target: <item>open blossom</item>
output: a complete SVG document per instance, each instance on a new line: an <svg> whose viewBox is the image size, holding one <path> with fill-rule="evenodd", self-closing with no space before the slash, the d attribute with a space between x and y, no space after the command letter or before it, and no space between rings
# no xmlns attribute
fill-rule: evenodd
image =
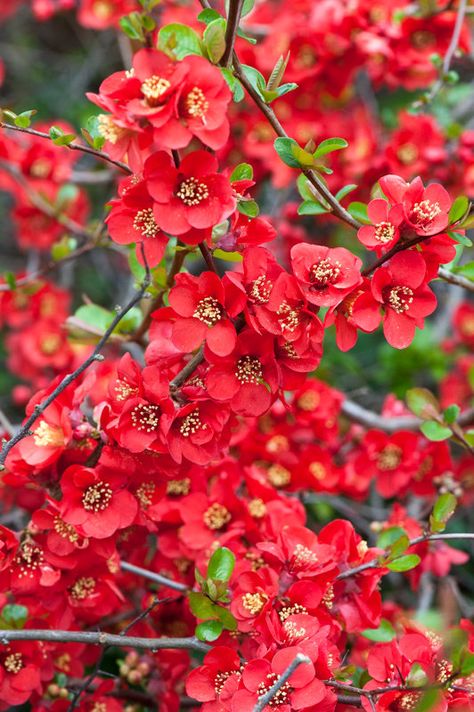
<svg viewBox="0 0 474 712"><path fill-rule="evenodd" d="M161 151L151 155L147 160L144 169L144 174L148 190L154 201L154 218L159 227L172 235L182 236L192 228L205 229L220 223L234 212L237 202L227 177L217 173L218 163L216 157L205 151L195 151L185 156L179 167L175 168L171 156Z"/></svg>
<svg viewBox="0 0 474 712"><path fill-rule="evenodd" d="M362 263L360 259L344 248L331 248L303 243L294 246L291 250L291 261L293 272L300 283L308 301L318 306L330 306L338 303L363 280L360 271Z"/></svg>
<svg viewBox="0 0 474 712"><path fill-rule="evenodd" d="M396 243L399 238L399 227L404 218L403 206L400 204L391 207L387 201L381 199L377 199L369 202L367 209L368 216L372 224L363 226L359 229L357 234L360 242L370 249L374 249L378 255L379 254L389 249Z"/></svg>
<svg viewBox="0 0 474 712"><path fill-rule="evenodd" d="M64 471L61 483L63 498L61 505L61 513L64 521L77 527L86 536L97 538L105 538L130 525L133 521L137 512L137 500L123 487L126 483L120 474L78 466L73 466Z"/></svg>
<svg viewBox="0 0 474 712"><path fill-rule="evenodd" d="M425 188L420 177L416 177L411 183L407 183L400 177L396 175L386 175L379 180L380 186L392 205L402 204L404 213L404 223L418 235L423 236L428 236L443 232L449 224L449 212L452 201L446 189L438 183L433 183Z"/></svg>
<svg viewBox="0 0 474 712"><path fill-rule="evenodd" d="M433 312L436 307L436 297L425 283L426 267L425 262L419 253L411 251L404 251L397 254L385 265L376 270L372 278L371 289L375 300L384 307L385 313L383 323L384 334L389 344L396 348L405 348L410 344L414 337L416 327L423 328L424 318Z"/></svg>
<svg viewBox="0 0 474 712"><path fill-rule="evenodd" d="M204 703L202 707L203 712L215 710L213 703L219 702L222 706L229 702L239 686L242 668L239 657L235 650L224 646L217 646L205 655L202 665L191 671L186 680L186 691L189 696L198 701Z"/></svg>
<svg viewBox="0 0 474 712"><path fill-rule="evenodd" d="M186 352L191 352L204 341L212 352L219 356L226 356L234 349L237 337L235 327L229 317L237 316L238 311L233 311L229 314L226 309L226 296L224 286L219 277L214 272L205 272L197 277L185 273L177 275L174 286L169 293L169 303L178 316L173 324L171 337L175 346Z"/></svg>

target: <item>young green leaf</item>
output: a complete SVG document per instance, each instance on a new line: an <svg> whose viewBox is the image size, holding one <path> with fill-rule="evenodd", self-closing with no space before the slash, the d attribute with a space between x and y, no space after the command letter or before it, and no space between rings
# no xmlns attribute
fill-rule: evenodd
<svg viewBox="0 0 474 712"><path fill-rule="evenodd" d="M357 220L362 223L370 224L370 220L367 213L367 205L361 202L356 201L349 204L348 209L349 213Z"/></svg>
<svg viewBox="0 0 474 712"><path fill-rule="evenodd" d="M298 208L298 215L315 215L327 213L328 209L313 200L305 200Z"/></svg>
<svg viewBox="0 0 474 712"><path fill-rule="evenodd" d="M461 220L468 213L470 206L469 201L467 197L462 195L457 197L453 203L449 212L449 224L455 223Z"/></svg>
<svg viewBox="0 0 474 712"><path fill-rule="evenodd" d="M451 429L435 421L427 421L421 424L420 429L427 439L434 442L443 441L449 438L452 434Z"/></svg>
<svg viewBox="0 0 474 712"><path fill-rule="evenodd" d="M158 49L164 52L174 59L180 60L189 55L203 55L203 49L201 40L195 31L189 27L179 23L172 23L161 28L158 35L158 41L157 45Z"/></svg>
<svg viewBox="0 0 474 712"><path fill-rule="evenodd" d="M248 217L253 218L257 217L259 213L259 207L257 203L253 200L240 200L237 205L238 211Z"/></svg>
<svg viewBox="0 0 474 712"><path fill-rule="evenodd" d="M207 578L214 579L221 581L228 581L232 574L235 564L235 556L232 551L225 547L220 547L213 554L209 562L207 570Z"/></svg>
<svg viewBox="0 0 474 712"><path fill-rule="evenodd" d="M323 141L320 143L313 154L313 156L315 159L328 154L332 152L346 148L349 144L344 138L335 137Z"/></svg>
<svg viewBox="0 0 474 712"><path fill-rule="evenodd" d="M206 52L210 60L215 64L217 64L223 55L226 47L225 36L226 28L227 24L224 18L219 17L208 24L203 34L203 41Z"/></svg>
<svg viewBox="0 0 474 712"><path fill-rule="evenodd" d="M253 180L253 168L250 164L246 163L242 163L238 164L231 174L230 179L231 182L243 180Z"/></svg>
<svg viewBox="0 0 474 712"><path fill-rule="evenodd" d="M195 635L199 640L208 642L212 642L218 639L222 632L224 627L220 621L216 620L209 620L199 624L195 630Z"/></svg>
<svg viewBox="0 0 474 712"><path fill-rule="evenodd" d="M405 396L407 405L410 411L422 419L429 419L439 414L439 403L433 394L428 390L424 388L412 388L407 391Z"/></svg>
<svg viewBox="0 0 474 712"><path fill-rule="evenodd" d="M440 495L437 499L435 503L429 520L431 532L435 533L444 531L447 522L455 511L457 504L457 498L451 493L447 492Z"/></svg>
<svg viewBox="0 0 474 712"><path fill-rule="evenodd" d="M195 617L204 620L211 619L216 617L215 608L217 608L207 596L202 593L191 591L189 594L189 602L190 608Z"/></svg>
<svg viewBox="0 0 474 712"><path fill-rule="evenodd" d="M390 642L396 637L396 633L392 625L389 621L385 619L381 619L380 623L379 628L375 629L367 629L362 632L362 636L369 640L376 642Z"/></svg>
<svg viewBox="0 0 474 712"><path fill-rule="evenodd" d="M300 147L294 139L280 137L274 140L274 148L284 163L289 166L297 168L311 166L313 161L311 154Z"/></svg>
<svg viewBox="0 0 474 712"><path fill-rule="evenodd" d="M404 572L410 570L414 568L419 564L421 560L419 556L415 554L411 554L400 557L395 560L391 562L386 564L386 567L392 571L397 572Z"/></svg>

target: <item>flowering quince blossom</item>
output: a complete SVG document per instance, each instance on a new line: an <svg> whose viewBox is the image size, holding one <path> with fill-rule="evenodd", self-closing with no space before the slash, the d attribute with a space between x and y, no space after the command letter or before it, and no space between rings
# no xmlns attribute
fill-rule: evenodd
<svg viewBox="0 0 474 712"><path fill-rule="evenodd" d="M329 248L316 245L298 244L291 249L291 261L294 274L300 283L309 302L318 306L330 306L338 303L363 280L360 272L361 260L344 248Z"/></svg>
<svg viewBox="0 0 474 712"><path fill-rule="evenodd" d="M474 312L468 298L452 304L450 281L471 291L472 264L459 254L466 245L474 183L474 134L457 115L454 132L444 117L465 92L449 86L456 70L469 65L470 29L465 3L414 3L407 0L309 0L249 3L229 2L218 11L172 0L31 0L32 15L44 21L60 11L72 11L84 28L123 30L132 42L119 42L124 68L102 78L97 93L86 94L96 108L79 137L62 119L30 126L32 110L16 115L5 109L0 128L0 189L12 204L6 267L0 281L0 336L7 369L0 381L0 470L0 711L24 706L33 712L149 712L177 712L187 705L206 712L252 712L275 686L263 712L474 711L474 624L461 616L473 606L470 547L474 485L472 429ZM402 355L438 304L439 320ZM414 89L421 105L442 102L431 111L410 113ZM15 65L0 66L9 87L16 87ZM12 15L20 1L3 0L0 19ZM122 66L112 50L106 66Z"/></svg>
<svg viewBox="0 0 474 712"><path fill-rule="evenodd" d="M236 203L228 178L217 173L218 163L215 157L204 151L194 151L185 157L178 168L174 167L171 156L164 152L154 153L145 163L144 172L147 188L154 201L154 218L160 228L174 235L184 236L191 228L204 229L218 224L234 212Z"/></svg>

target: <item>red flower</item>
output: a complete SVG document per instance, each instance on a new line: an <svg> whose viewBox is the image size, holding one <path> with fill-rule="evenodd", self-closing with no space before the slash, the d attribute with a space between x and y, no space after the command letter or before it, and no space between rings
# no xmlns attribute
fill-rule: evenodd
<svg viewBox="0 0 474 712"><path fill-rule="evenodd" d="M144 173L149 192L155 201L154 212L156 223L164 230L173 235L183 235L192 228L203 229L217 225L232 214L236 206L236 200L228 178L217 173L218 164L216 157L205 151L194 151L186 156L178 169L174 167L172 159L167 153L158 152L149 157L145 164Z"/></svg>
<svg viewBox="0 0 474 712"><path fill-rule="evenodd" d="M226 311L225 307L226 297L223 283L214 272L205 272L197 277L185 273L176 275L174 288L169 292L169 304L179 316L173 324L171 337L174 345L184 352L190 352L195 349L205 340L209 349L218 356L226 356L232 352L236 343L236 333L235 328ZM229 315L233 317L239 312L234 312Z"/></svg>
<svg viewBox="0 0 474 712"><path fill-rule="evenodd" d="M358 237L361 243L370 249L375 249L376 253L379 254L390 249L399 240L399 231L398 229L404 218L403 208L401 204L395 205L392 209L387 201L381 199L371 200L368 205L367 212L372 225L365 225L358 229Z"/></svg>
<svg viewBox="0 0 474 712"><path fill-rule="evenodd" d="M119 191L119 199L111 201L112 209L105 221L108 227L109 233L113 241L119 244L125 244L136 243L143 246L146 259L150 266L154 266L161 261L168 241L167 237L156 224L153 211L153 201L147 191L145 182L142 180L137 182L136 177L132 176L122 182ZM137 258L142 261L141 248L137 247Z"/></svg>
<svg viewBox="0 0 474 712"><path fill-rule="evenodd" d="M228 441L229 435L228 431L229 409L222 405L208 400L197 403L190 403L184 406L177 412L167 438L167 442L170 454L176 462L181 463L183 458L198 464L207 464L219 455L221 447Z"/></svg>
<svg viewBox="0 0 474 712"><path fill-rule="evenodd" d="M254 659L247 663L242 674L242 688L235 693L232 700L232 712L252 712L260 697L267 692L300 652L305 652L297 647L289 647L277 651L271 660L265 659ZM326 689L324 683L315 677L314 664L309 662L300 664L280 689L278 697L278 706L279 712L288 712L316 707L326 696ZM337 698L333 695L335 705ZM265 710L272 709L269 705Z"/></svg>
<svg viewBox="0 0 474 712"><path fill-rule="evenodd" d="M270 407L278 386L278 373L273 348L273 339L268 336L260 336L247 329L239 334L236 347L230 355L224 358L217 358L210 352L206 354L206 358L210 365L205 381L209 395L217 401L229 401L233 411L242 415L253 416L261 415Z"/></svg>
<svg viewBox="0 0 474 712"><path fill-rule="evenodd" d="M360 271L362 261L344 248L331 248L303 243L294 246L291 250L291 262L294 273L301 285L308 301L319 306L330 306L338 303L363 280Z"/></svg>
<svg viewBox="0 0 474 712"><path fill-rule="evenodd" d="M64 521L78 527L85 536L101 539L113 535L116 531L129 526L135 518L138 508L137 501L124 487L125 483L122 475L107 471L77 466L71 466L62 474L61 485L63 496L61 504L61 513Z"/></svg>
<svg viewBox="0 0 474 712"><path fill-rule="evenodd" d="M320 543L316 534L307 528L299 526L291 526L285 525L278 536L277 543L265 542L259 543L258 548L276 558L280 563L284 565L290 575L296 578L308 578L325 574L331 573L335 570L336 564L333 547L329 545Z"/></svg>
<svg viewBox="0 0 474 712"><path fill-rule="evenodd" d="M218 68L202 57L195 55L189 55L183 59L181 66L187 70L181 82L177 98L173 103L174 109L173 113L162 127L154 133L158 143L164 147L175 149L187 146L195 135L204 144L215 150L221 148L227 141L229 134L229 124L226 112L232 96L224 77Z"/></svg>
<svg viewBox="0 0 474 712"><path fill-rule="evenodd" d="M426 266L421 255L413 251L404 251L397 254L389 261L387 265L376 270L373 276L371 286L373 295L376 301L384 307L385 312L383 326L384 334L389 344L396 348L405 348L410 344L414 337L416 327L423 328L424 318L435 310L437 301L435 295L425 284ZM364 321L358 316L360 322Z"/></svg>
<svg viewBox="0 0 474 712"><path fill-rule="evenodd" d="M204 656L204 664L191 671L186 680L186 694L202 703L217 702L226 707L239 686L241 675L241 666L239 657L236 651L224 646L217 646ZM203 704L202 711L214 709L211 705Z"/></svg>
<svg viewBox="0 0 474 712"><path fill-rule="evenodd" d="M433 235L442 232L449 225L449 218L448 214L452 203L451 199L447 191L439 184L431 184L425 189L419 176L411 182L404 195L403 203L406 221L414 230L419 235Z"/></svg>
<svg viewBox="0 0 474 712"><path fill-rule="evenodd" d="M23 705L34 693L41 693L41 683L40 672L43 664L42 653L37 642L15 641L3 646L0 655L0 704L11 706Z"/></svg>

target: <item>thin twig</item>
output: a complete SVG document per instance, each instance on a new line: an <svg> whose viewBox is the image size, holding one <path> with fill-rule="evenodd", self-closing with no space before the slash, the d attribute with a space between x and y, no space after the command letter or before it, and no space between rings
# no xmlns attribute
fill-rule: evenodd
<svg viewBox="0 0 474 712"><path fill-rule="evenodd" d="M134 565L121 560L120 565L121 569L126 572L135 574L159 584L181 592L185 592L189 590L187 585L172 580L160 574L154 572Z"/></svg>
<svg viewBox="0 0 474 712"><path fill-rule="evenodd" d="M128 302L117 314L106 331L97 344L93 352L77 369L70 374L66 375L52 393L39 404L35 406L33 412L23 425L21 429L4 445L0 455L0 471L4 469L4 465L7 455L14 446L29 434L31 427L40 416L55 399L60 394L86 370L90 365L96 361L100 361L104 359L100 352L117 326L126 314L141 300L147 289L150 283L150 274L148 268L147 273L141 287Z"/></svg>
<svg viewBox="0 0 474 712"><path fill-rule="evenodd" d="M225 50L220 62L223 66L228 67L231 61L234 49L235 40L239 25L243 6L244 0L230 0L229 5L225 38Z"/></svg>
<svg viewBox="0 0 474 712"><path fill-rule="evenodd" d="M218 273L211 253L208 246L205 242L199 243L199 248L203 258L209 270Z"/></svg>
<svg viewBox="0 0 474 712"><path fill-rule="evenodd" d="M347 418L368 428L381 430L390 434L403 430L417 430L423 421L415 416L403 416L385 417L367 409L353 401L347 398L342 402L341 411ZM456 422L460 426L466 426L474 422L474 408L469 408L460 415Z"/></svg>
<svg viewBox="0 0 474 712"><path fill-rule="evenodd" d="M196 369L204 359L203 348L201 347L198 351L193 357L186 365L175 377L170 383L170 391L172 392L178 389Z"/></svg>
<svg viewBox="0 0 474 712"><path fill-rule="evenodd" d="M66 145L65 147L71 150L80 152L92 155L99 159L109 163L115 166L120 170L128 174L133 174L133 172L128 165L120 161L114 159L104 152L92 148L83 144L78 144L74 142ZM15 126L4 122L0 122L0 128L28 134L51 141L52 140L49 134L29 128Z"/></svg>
<svg viewBox="0 0 474 712"><path fill-rule="evenodd" d="M282 674L279 676L277 680L264 695L259 696L257 704L253 707L253 712L261 712L268 705L278 692L288 680L296 669L302 664L306 664L311 663L311 660L306 656L300 653L298 653L294 659Z"/></svg>
<svg viewBox="0 0 474 712"><path fill-rule="evenodd" d="M154 651L162 649L184 649L207 653L212 648L194 637L180 638L161 637L157 638L147 638L132 636L124 636L102 632L34 629L9 630L0 630L0 644L7 645L13 641L43 641L57 643L80 643L105 646L129 647Z"/></svg>
<svg viewBox="0 0 474 712"><path fill-rule="evenodd" d="M471 292L474 292L474 282L461 275L455 274L449 271L444 268L439 268L438 277L449 283L463 288Z"/></svg>

